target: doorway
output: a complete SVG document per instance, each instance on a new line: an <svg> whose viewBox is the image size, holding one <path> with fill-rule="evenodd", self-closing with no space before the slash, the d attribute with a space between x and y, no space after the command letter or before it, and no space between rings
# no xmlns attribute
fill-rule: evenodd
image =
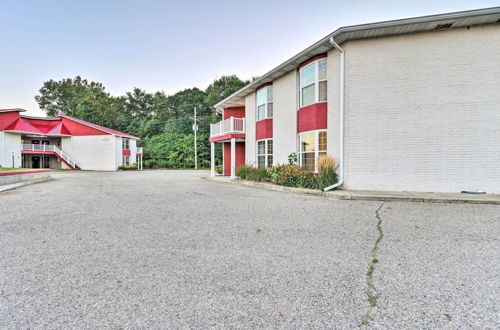
<svg viewBox="0 0 500 330"><path fill-rule="evenodd" d="M43 160L43 168L50 168L50 156L42 156Z"/></svg>
<svg viewBox="0 0 500 330"><path fill-rule="evenodd" d="M40 157L38 156L32 156L32 168L40 168Z"/></svg>

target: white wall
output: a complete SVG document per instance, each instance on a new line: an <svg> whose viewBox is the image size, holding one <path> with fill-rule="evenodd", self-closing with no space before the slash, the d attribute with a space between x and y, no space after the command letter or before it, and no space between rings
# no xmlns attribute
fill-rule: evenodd
<svg viewBox="0 0 500 330"><path fill-rule="evenodd" d="M72 156L72 152L71 141L72 137L61 137L61 150L68 154L71 158ZM63 162L61 162L61 168L64 169L71 169Z"/></svg>
<svg viewBox="0 0 500 330"><path fill-rule="evenodd" d="M288 163L288 154L297 152L297 145L296 141L297 131L297 111L298 107L297 94L297 72L294 70L273 82L273 160L274 164L284 164Z"/></svg>
<svg viewBox="0 0 500 330"><path fill-rule="evenodd" d="M134 139L130 139L130 149L131 153L130 158L130 163L132 164L137 163L137 147L136 142L138 142Z"/></svg>
<svg viewBox="0 0 500 330"><path fill-rule="evenodd" d="M122 142L122 138L118 136L115 136L114 139L115 147L114 145L115 161L115 169L119 168L118 167L123 165L123 154L122 150L123 150Z"/></svg>
<svg viewBox="0 0 500 330"><path fill-rule="evenodd" d="M70 138L62 138L62 143L63 151L67 152L75 161L80 168L84 170L108 170L112 171L117 169L117 140L115 136L109 135L97 135L93 136L73 136ZM121 156L121 138L119 146Z"/></svg>
<svg viewBox="0 0 500 330"><path fill-rule="evenodd" d="M328 152L336 161L338 164L340 157L340 118L339 97L340 99L339 85L340 59L339 52L335 50L328 51L327 62L327 73L328 77L327 88L327 97L328 101L327 108L327 148Z"/></svg>
<svg viewBox="0 0 500 330"><path fill-rule="evenodd" d="M255 97L255 93L252 93L245 97L245 122L246 126L245 143L245 163L251 165L256 166L256 136Z"/></svg>
<svg viewBox="0 0 500 330"><path fill-rule="evenodd" d="M345 50L346 69L345 162L345 186L352 189L435 191L458 192L462 190L483 190L500 194L500 25L463 29L372 39L349 42L342 45ZM336 75L330 76L329 81L337 79Z"/></svg>
<svg viewBox="0 0 500 330"><path fill-rule="evenodd" d="M3 167L17 167L15 168L21 167L21 136L20 134L4 132L0 132L0 150L1 154L0 159L0 165ZM14 154L14 165L12 158L12 151Z"/></svg>
<svg viewBox="0 0 500 330"><path fill-rule="evenodd" d="M5 167L5 160L4 141L4 132L2 131L0 131L0 166Z"/></svg>

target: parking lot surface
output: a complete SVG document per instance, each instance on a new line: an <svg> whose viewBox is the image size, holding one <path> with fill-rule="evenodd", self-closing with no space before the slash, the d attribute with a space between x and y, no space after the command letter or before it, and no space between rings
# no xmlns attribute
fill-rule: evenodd
<svg viewBox="0 0 500 330"><path fill-rule="evenodd" d="M500 206L491 205L451 204L329 200L319 197L270 191L204 180L205 171L145 171L135 172L54 174L55 180L0 193L0 328L345 328L499 328L500 232Z"/></svg>

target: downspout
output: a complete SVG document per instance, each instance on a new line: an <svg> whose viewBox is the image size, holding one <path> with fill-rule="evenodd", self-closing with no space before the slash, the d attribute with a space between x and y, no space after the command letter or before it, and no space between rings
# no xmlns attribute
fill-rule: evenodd
<svg viewBox="0 0 500 330"><path fill-rule="evenodd" d="M324 191L328 191L336 188L344 184L344 179L344 93L344 81L345 77L344 70L344 51L335 41L333 35L330 39L330 42L335 49L339 51L340 55L340 66L339 89L339 99L340 121L339 120L340 128L339 130L340 136L339 144L340 142L339 171L339 181L336 183L323 189Z"/></svg>

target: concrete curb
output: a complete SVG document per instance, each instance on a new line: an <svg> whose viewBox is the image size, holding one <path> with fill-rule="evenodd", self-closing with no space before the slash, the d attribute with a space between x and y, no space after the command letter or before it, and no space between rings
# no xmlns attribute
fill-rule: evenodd
<svg viewBox="0 0 500 330"><path fill-rule="evenodd" d="M395 191L365 191L343 190L337 190L326 192L304 188L298 188L281 186L265 182L259 182L237 179L232 179L220 177L205 177L203 178L210 181L237 184L250 187L268 190L272 191L285 192L322 197L333 200L354 200L377 201L398 201L411 202L434 203L460 203L500 205L500 195L495 194L475 195L448 193L399 192Z"/></svg>
<svg viewBox="0 0 500 330"><path fill-rule="evenodd" d="M4 185L0 186L0 193L6 191L10 190L29 185L46 182L51 181L54 179L50 177L47 178L43 178L35 180L22 182Z"/></svg>
<svg viewBox="0 0 500 330"><path fill-rule="evenodd" d="M2 172L2 175L0 177L0 186L8 185L25 182L34 181L41 179L50 178L51 176L51 170L36 170L34 171L12 171Z"/></svg>

